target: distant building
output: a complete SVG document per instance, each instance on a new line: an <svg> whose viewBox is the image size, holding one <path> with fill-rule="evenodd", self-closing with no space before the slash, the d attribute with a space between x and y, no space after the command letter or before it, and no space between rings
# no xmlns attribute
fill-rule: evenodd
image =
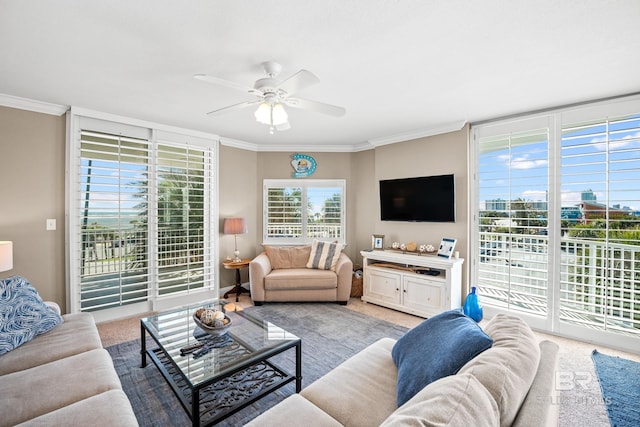
<svg viewBox="0 0 640 427"><path fill-rule="evenodd" d="M567 220L571 222L579 222L582 218L582 214L581 210L579 206L573 206L569 207L561 207L561 220Z"/></svg>
<svg viewBox="0 0 640 427"><path fill-rule="evenodd" d="M581 222L586 224L587 223L599 219L605 219L608 211L609 217L608 215L609 220L624 219L628 219L631 214L630 209L620 209L618 204L618 208L612 207L607 208L605 204L584 201L577 205L582 215Z"/></svg>
<svg viewBox="0 0 640 427"><path fill-rule="evenodd" d="M505 200L498 198L500 199L486 200L485 203L485 209L489 211L505 211L509 209L509 202Z"/></svg>
<svg viewBox="0 0 640 427"><path fill-rule="evenodd" d="M586 190L581 193L581 201L586 202L595 202L597 201L597 197L595 193L590 189Z"/></svg>

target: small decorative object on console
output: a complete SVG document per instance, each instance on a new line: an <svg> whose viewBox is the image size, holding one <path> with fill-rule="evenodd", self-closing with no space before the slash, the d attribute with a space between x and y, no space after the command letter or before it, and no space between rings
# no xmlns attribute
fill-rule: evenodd
<svg viewBox="0 0 640 427"><path fill-rule="evenodd" d="M456 242L456 239L452 238L443 238L440 245L437 256L449 259L452 257Z"/></svg>
<svg viewBox="0 0 640 427"><path fill-rule="evenodd" d="M471 291L468 295L466 299L464 304L463 309L464 314L468 316L477 322L480 322L483 318L483 310L481 305L480 305L478 296L476 292L476 287L472 287Z"/></svg>
<svg viewBox="0 0 640 427"><path fill-rule="evenodd" d="M384 237L386 236L382 235L375 234L373 235L372 236L372 249L377 250L383 250L384 248Z"/></svg>

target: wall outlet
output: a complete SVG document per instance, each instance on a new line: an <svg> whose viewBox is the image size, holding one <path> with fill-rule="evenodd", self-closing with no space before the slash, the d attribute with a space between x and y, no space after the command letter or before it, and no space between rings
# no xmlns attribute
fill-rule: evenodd
<svg viewBox="0 0 640 427"><path fill-rule="evenodd" d="M52 231L56 230L56 219L47 219L46 222L46 230L48 231Z"/></svg>

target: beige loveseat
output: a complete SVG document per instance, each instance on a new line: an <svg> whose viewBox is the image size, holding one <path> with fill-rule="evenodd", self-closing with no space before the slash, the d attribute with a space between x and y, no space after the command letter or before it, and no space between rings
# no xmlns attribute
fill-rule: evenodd
<svg viewBox="0 0 640 427"><path fill-rule="evenodd" d="M275 246L265 246L265 252L261 253L250 262L249 269L251 296L255 305L261 305L264 301L277 302L304 301L329 301L347 304L350 296L353 270L353 263L345 253L341 251L334 269L307 268L312 249L312 245L279 247Z"/></svg>
<svg viewBox="0 0 640 427"><path fill-rule="evenodd" d="M56 326L51 330L0 356L0 426L138 426L137 420L128 399L122 388L109 353L103 349L93 317L87 313L62 315L64 322Z"/></svg>
<svg viewBox="0 0 640 427"><path fill-rule="evenodd" d="M558 368L558 345L550 341L537 342L531 330L522 320L515 316L497 315L486 324L483 331L493 339L493 346L474 357L455 374L436 380L422 389L398 409L396 402L398 371L392 357L392 349L396 341L388 338L377 341L301 391L289 397L253 420L247 425L257 427L293 425L318 426L484 426L515 426L519 427L558 426L558 397L555 388L555 373Z"/></svg>

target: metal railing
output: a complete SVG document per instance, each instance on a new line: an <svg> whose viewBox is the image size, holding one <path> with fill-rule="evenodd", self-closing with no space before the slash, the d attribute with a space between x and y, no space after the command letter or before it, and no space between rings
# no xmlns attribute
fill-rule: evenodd
<svg viewBox="0 0 640 427"><path fill-rule="evenodd" d="M303 227L301 223L272 223L267 225L266 235L271 238L288 237L301 237L303 234ZM341 224L316 224L312 223L306 225L306 236L312 238L340 238L342 235L342 228Z"/></svg>
<svg viewBox="0 0 640 427"><path fill-rule="evenodd" d="M80 257L81 281L81 306L83 310L92 310L126 304L146 299L148 294L148 241L146 231L141 229L120 230L108 229L88 229L82 234L83 248ZM158 251L157 255L158 271L158 291L163 294L182 291L204 286L205 269L203 229L193 229L189 231L166 228L158 231Z"/></svg>
<svg viewBox="0 0 640 427"><path fill-rule="evenodd" d="M560 244L560 280L559 284L561 321L586 327L640 336L640 246L563 237ZM548 276L548 237L538 235L510 235L505 233L483 232L480 236L479 270L478 287L483 296L484 303L540 316L547 316L547 289L550 283L556 283L555 279Z"/></svg>

